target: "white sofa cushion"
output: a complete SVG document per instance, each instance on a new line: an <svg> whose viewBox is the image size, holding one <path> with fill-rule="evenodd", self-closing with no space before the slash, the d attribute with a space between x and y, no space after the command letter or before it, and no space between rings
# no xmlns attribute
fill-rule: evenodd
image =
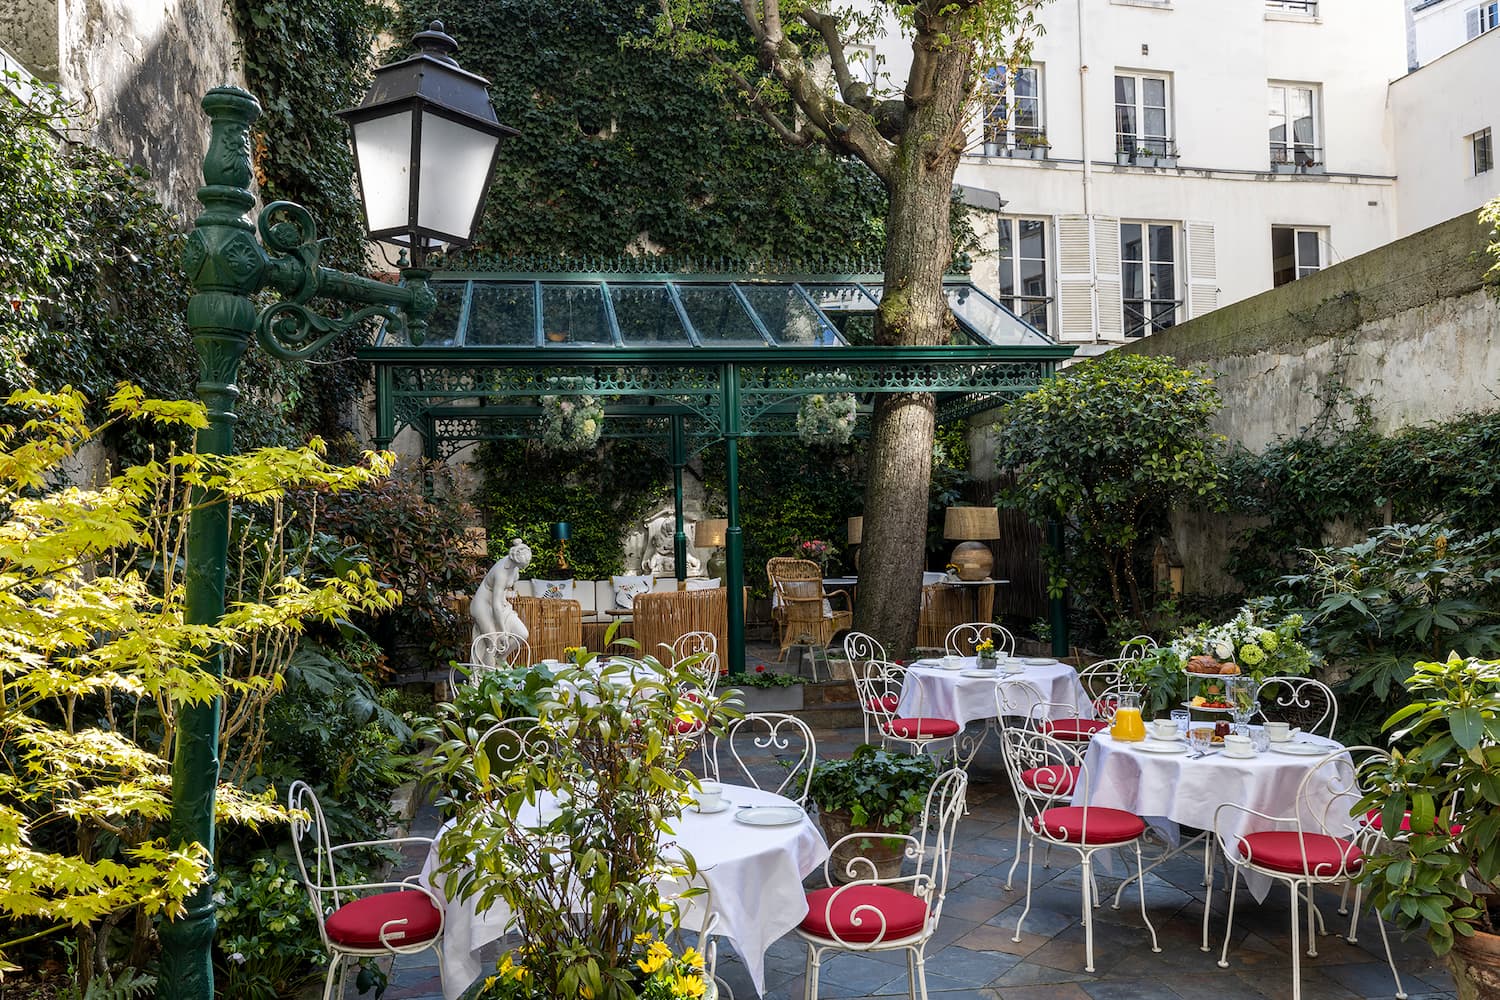
<svg viewBox="0 0 1500 1000"><path fill-rule="evenodd" d="M615 607L622 610L632 609L635 597L642 593L647 593L653 590L651 577L644 575L613 575L610 580Z"/></svg>
<svg viewBox="0 0 1500 1000"><path fill-rule="evenodd" d="M717 578L691 578L686 581L686 590L693 591L715 589L720 587L722 582Z"/></svg>
<svg viewBox="0 0 1500 1000"><path fill-rule="evenodd" d="M565 580L550 580L534 579L532 583L535 594L543 599L552 599L573 600L577 582L571 579Z"/></svg>

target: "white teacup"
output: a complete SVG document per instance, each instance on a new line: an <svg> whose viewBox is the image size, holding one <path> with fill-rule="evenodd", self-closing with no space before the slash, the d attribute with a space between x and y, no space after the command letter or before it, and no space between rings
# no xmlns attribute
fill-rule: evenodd
<svg viewBox="0 0 1500 1000"><path fill-rule="evenodd" d="M1264 725L1264 730L1271 742L1276 743L1289 741L1291 737L1291 728L1289 723L1268 721Z"/></svg>
<svg viewBox="0 0 1500 1000"><path fill-rule="evenodd" d="M1155 719L1152 723L1154 736L1161 740L1175 740L1179 734L1175 721L1168 719Z"/></svg>
<svg viewBox="0 0 1500 1000"><path fill-rule="evenodd" d="M961 658L955 655L946 655L942 657L941 664L944 669L953 670L959 669L962 665Z"/></svg>
<svg viewBox="0 0 1500 1000"><path fill-rule="evenodd" d="M1236 734L1231 734L1224 737L1224 753L1226 757L1247 758L1255 755L1251 739L1247 736Z"/></svg>
<svg viewBox="0 0 1500 1000"><path fill-rule="evenodd" d="M700 788L693 794L699 811L710 812L718 810L723 805L723 788L721 783L714 781L700 781Z"/></svg>

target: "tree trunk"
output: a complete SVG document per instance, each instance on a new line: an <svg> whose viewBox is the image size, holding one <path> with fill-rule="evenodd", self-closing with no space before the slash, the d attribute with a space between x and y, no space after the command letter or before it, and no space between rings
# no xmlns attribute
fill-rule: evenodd
<svg viewBox="0 0 1500 1000"><path fill-rule="evenodd" d="M885 254L884 294L874 324L874 340L881 345L932 346L946 342L954 325L941 282L953 255L950 225L952 182L964 140L965 75L972 57L970 45L957 41L927 49L933 71L921 103L912 110L899 145L888 186L890 197ZM915 644L928 519L935 402L930 393L877 394L868 446L870 459L865 500L859 599L854 627L878 637L895 656ZM919 48L927 44L920 34L913 44Z"/></svg>

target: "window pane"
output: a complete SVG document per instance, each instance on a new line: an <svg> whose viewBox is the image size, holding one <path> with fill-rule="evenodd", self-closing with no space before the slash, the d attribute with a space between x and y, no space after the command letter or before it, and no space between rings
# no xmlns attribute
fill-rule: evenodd
<svg viewBox="0 0 1500 1000"><path fill-rule="evenodd" d="M553 285L543 287L543 329L549 342L594 344L611 344L613 341L606 316L600 287L596 285Z"/></svg>
<svg viewBox="0 0 1500 1000"><path fill-rule="evenodd" d="M1135 102L1135 78L1126 76L1115 76L1115 99L1117 104L1129 105L1133 106Z"/></svg>
<svg viewBox="0 0 1500 1000"><path fill-rule="evenodd" d="M1297 247L1297 262L1299 269L1316 268L1320 267L1319 246L1318 233L1311 231L1301 230L1296 233Z"/></svg>
<svg viewBox="0 0 1500 1000"><path fill-rule="evenodd" d="M794 287L782 285L771 286L746 283L738 286L775 342L785 346L824 346L838 344L834 333Z"/></svg>
<svg viewBox="0 0 1500 1000"><path fill-rule="evenodd" d="M1139 299L1144 297L1144 266L1138 262L1127 262L1122 265L1122 293L1126 299Z"/></svg>
<svg viewBox="0 0 1500 1000"><path fill-rule="evenodd" d="M950 285L945 288L948 304L961 323L980 337L982 341L992 344L1036 344L1047 342L1021 323L1016 318L970 285Z"/></svg>
<svg viewBox="0 0 1500 1000"><path fill-rule="evenodd" d="M1001 219L998 224L999 229L998 244L999 250L998 271L1000 292L1004 296L1014 295L1014 272L1015 248L1012 242L1012 229L1011 220Z"/></svg>
<svg viewBox="0 0 1500 1000"><path fill-rule="evenodd" d="M1289 283L1297 277L1294 256L1294 230L1284 227L1273 227L1272 236L1273 288Z"/></svg>
<svg viewBox="0 0 1500 1000"><path fill-rule="evenodd" d="M1041 220L1028 220L1020 220L1019 226L1020 234L1019 256L1027 258L1045 259L1045 222Z"/></svg>
<svg viewBox="0 0 1500 1000"><path fill-rule="evenodd" d="M803 284L802 289L825 314L862 313L873 313L876 307L875 301L853 284Z"/></svg>
<svg viewBox="0 0 1500 1000"><path fill-rule="evenodd" d="M1150 227L1151 251L1151 260L1161 262L1170 262L1175 260L1174 243L1174 229L1170 226L1160 226L1154 225Z"/></svg>
<svg viewBox="0 0 1500 1000"><path fill-rule="evenodd" d="M1017 70L1014 80L1014 90L1017 98L1038 96L1037 75L1037 70L1034 66Z"/></svg>
<svg viewBox="0 0 1500 1000"><path fill-rule="evenodd" d="M679 296L693 326L703 343L717 345L752 344L765 344L734 292L726 285L678 285Z"/></svg>
<svg viewBox="0 0 1500 1000"><path fill-rule="evenodd" d="M1121 255L1123 260L1130 261L1139 261L1143 259L1142 228L1140 224L1128 224L1121 224Z"/></svg>
<svg viewBox="0 0 1500 1000"><path fill-rule="evenodd" d="M1142 80L1142 105L1149 107L1166 108L1166 84L1164 79L1147 77Z"/></svg>
<svg viewBox="0 0 1500 1000"><path fill-rule="evenodd" d="M1145 317L1142 301L1131 301L1127 299L1124 304L1123 312L1124 326L1124 335L1128 338L1139 338L1145 334Z"/></svg>
<svg viewBox="0 0 1500 1000"><path fill-rule="evenodd" d="M1155 109L1146 109L1144 113L1144 134L1149 137L1165 138L1167 136L1166 115L1165 110Z"/></svg>
<svg viewBox="0 0 1500 1000"><path fill-rule="evenodd" d="M611 302L624 343L631 345L669 344L687 347L688 338L665 285L653 284L621 284L608 285Z"/></svg>
<svg viewBox="0 0 1500 1000"><path fill-rule="evenodd" d="M1151 317L1153 329L1158 330L1167 328L1175 325L1176 311L1175 303L1168 302L1153 303Z"/></svg>
<svg viewBox="0 0 1500 1000"><path fill-rule="evenodd" d="M1151 296L1153 300L1171 301L1176 299L1174 265L1167 263L1151 264Z"/></svg>
<svg viewBox="0 0 1500 1000"><path fill-rule="evenodd" d="M1045 262L1041 260L1022 259L1020 263L1020 279L1022 294L1029 296L1046 296L1046 275Z"/></svg>
<svg viewBox="0 0 1500 1000"><path fill-rule="evenodd" d="M430 316L424 346L443 347L452 346L456 343L464 293L468 283L461 281L442 282L434 281L429 285L436 297L436 305ZM390 343L408 344L406 337L392 339ZM528 337L527 343L531 343L534 338Z"/></svg>
<svg viewBox="0 0 1500 1000"><path fill-rule="evenodd" d="M467 346L484 345L532 346L536 343L535 315L535 290L532 282L522 283L476 283L471 301L465 342Z"/></svg>

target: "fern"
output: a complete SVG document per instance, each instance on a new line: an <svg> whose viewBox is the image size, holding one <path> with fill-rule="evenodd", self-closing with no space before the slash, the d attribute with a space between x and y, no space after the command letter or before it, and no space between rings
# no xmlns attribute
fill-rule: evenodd
<svg viewBox="0 0 1500 1000"><path fill-rule="evenodd" d="M108 976L94 976L86 989L80 989L76 981L58 992L56 1000L132 1000L153 996L157 981L154 976L138 973L135 969L125 968L115 979Z"/></svg>

